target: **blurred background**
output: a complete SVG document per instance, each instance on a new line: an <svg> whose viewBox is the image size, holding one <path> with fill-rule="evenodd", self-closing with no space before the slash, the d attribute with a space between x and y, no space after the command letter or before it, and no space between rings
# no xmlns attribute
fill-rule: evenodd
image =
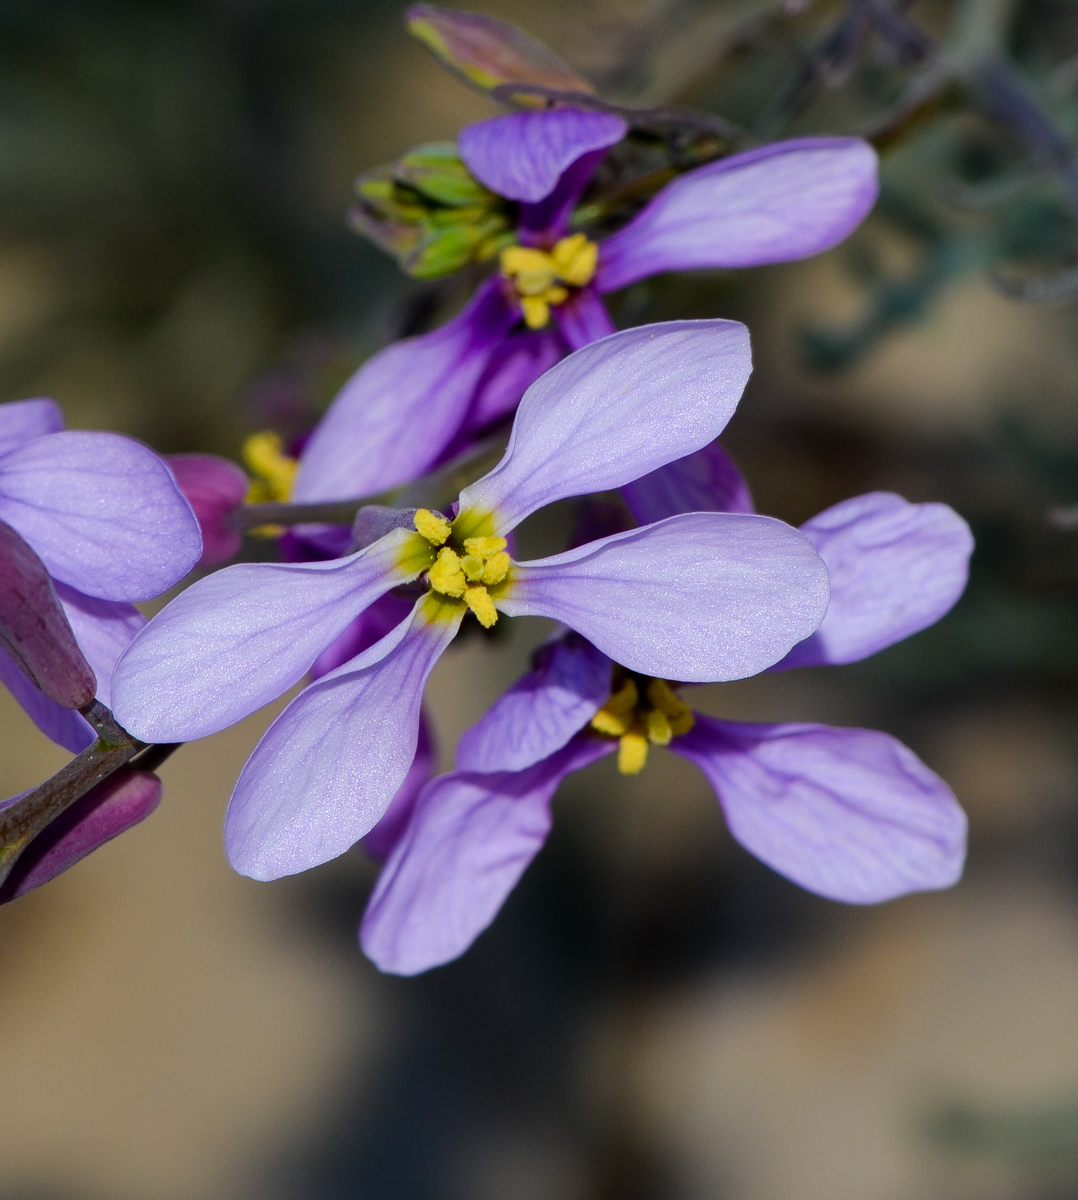
<svg viewBox="0 0 1078 1200"><path fill-rule="evenodd" d="M377 869L359 850L304 876L264 885L231 874L220 846L222 813L239 766L273 713L181 750L163 769L165 802L150 819L52 884L0 910L0 1026L4 1104L0 1200L1069 1200L1078 1196L1078 541L1064 510L1078 501L1078 98L1078 4L1073 0L921 0L916 4L827 0L491 0L482 10L518 22L623 103L689 103L736 121L755 141L810 132L870 132L884 154L884 191L876 213L844 247L807 263L734 274L700 273L638 284L614 300L619 323L720 314L748 322L758 369L724 442L744 466L761 510L797 523L850 494L879 488L952 504L973 524L978 543L970 591L942 624L865 663L697 689L698 707L740 720L807 720L881 728L902 738L950 782L971 816L970 866L957 888L865 910L803 894L734 844L703 777L662 750L635 780L602 763L561 789L552 838L493 926L461 961L411 981L380 976L358 951L354 932ZM235 457L250 431L309 426L356 364L395 335L424 328L454 297L407 277L346 225L356 174L498 110L442 70L404 31L402 5L378 0L0 0L0 399L52 394L75 427L121 429L167 452L207 449ZM467 638L439 665L430 690L443 760L546 633L538 622L518 621L498 644ZM4 694L0 793L9 795L42 779L65 761Z"/></svg>

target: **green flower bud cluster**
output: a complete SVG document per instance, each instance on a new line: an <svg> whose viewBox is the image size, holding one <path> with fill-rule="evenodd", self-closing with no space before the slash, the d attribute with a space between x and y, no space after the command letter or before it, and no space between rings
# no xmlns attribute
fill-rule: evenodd
<svg viewBox="0 0 1078 1200"><path fill-rule="evenodd" d="M471 177L453 142L437 142L418 147L393 164L386 164L360 176L355 185L360 203L351 211L352 226L397 258L405 272L417 278L435 278L454 272L471 262L489 261L514 240L512 206Z"/></svg>

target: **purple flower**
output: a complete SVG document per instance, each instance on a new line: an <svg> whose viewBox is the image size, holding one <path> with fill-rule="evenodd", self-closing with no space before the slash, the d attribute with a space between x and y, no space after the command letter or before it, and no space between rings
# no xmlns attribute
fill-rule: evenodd
<svg viewBox="0 0 1078 1200"><path fill-rule="evenodd" d="M620 769L633 774L644 766L650 745L663 745L697 765L714 787L732 835L755 856L810 891L849 903L873 903L914 891L947 887L959 878L965 856L966 817L948 787L907 748L883 732L805 724L742 724L692 713L666 681L626 671L592 646L572 635L543 648L532 671L504 695L458 744L457 770L426 785L385 864L362 923L364 951L384 970L410 975L458 957L491 921L550 831L550 800L564 777L617 750ZM951 607L964 587L972 541L966 523L944 504L913 505L890 493L873 493L834 506L803 526L831 574L831 601L821 628L787 654L780 667L856 661L933 623ZM684 503L752 504L737 469L716 445L649 475L625 492L641 520L673 515Z"/></svg>
<svg viewBox="0 0 1078 1200"><path fill-rule="evenodd" d="M130 601L154 598L184 576L202 554L198 523L164 461L136 441L110 433L64 431L61 410L51 399L34 399L0 404L0 519L22 536L46 566L81 651L97 677L97 698L108 706L111 672L120 654L145 622ZM0 651L0 678L45 734L76 753L92 743L96 735L76 711L62 707L36 689L7 653Z"/></svg>
<svg viewBox="0 0 1078 1200"><path fill-rule="evenodd" d="M498 117L464 128L459 139L460 153L474 176L496 193L519 203L518 244L502 251L501 274L484 283L463 313L436 331L392 345L367 361L345 386L305 447L293 498L309 502L371 495L415 479L484 428L510 413L527 386L567 353L614 331L600 296L658 272L706 267L744 267L800 259L826 250L846 237L867 214L877 195L876 158L870 146L859 139L803 139L770 145L697 168L672 181L624 228L598 244L568 230L568 219L605 150L626 135L621 117L590 111L557 109Z"/></svg>
<svg viewBox="0 0 1078 1200"><path fill-rule="evenodd" d="M242 771L225 818L230 862L243 873L264 880L299 871L340 854L377 825L414 762L424 683L469 609L488 627L502 615L542 615L565 623L628 668L651 675L701 681L740 678L771 666L816 629L828 604L826 569L803 535L778 521L750 514L691 513L592 542L544 560L517 564L506 553L506 537L530 512L562 498L614 488L707 445L729 420L750 372L747 331L736 322L676 322L626 331L574 353L533 384L522 400L504 458L491 472L463 490L451 520L438 513L384 510L388 532L349 557L320 563L237 565L198 582L164 609L131 644L113 675L114 712L136 738L169 742L204 736L243 718L299 681L320 654L374 601L402 584L423 588L408 616L378 641L301 691L274 722Z"/></svg>

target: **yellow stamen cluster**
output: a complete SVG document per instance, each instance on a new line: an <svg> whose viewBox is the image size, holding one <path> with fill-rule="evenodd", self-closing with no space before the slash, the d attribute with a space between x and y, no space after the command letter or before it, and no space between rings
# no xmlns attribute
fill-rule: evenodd
<svg viewBox="0 0 1078 1200"><path fill-rule="evenodd" d="M462 545L463 553L445 544L451 535L452 525L445 517L421 508L414 518L415 529L434 546L441 547L427 575L431 589L443 595L464 601L485 628L491 628L497 621L497 610L487 589L504 582L508 575L510 564L506 539L501 537L481 536L465 538Z"/></svg>
<svg viewBox="0 0 1078 1200"><path fill-rule="evenodd" d="M245 503L284 502L290 500L299 461L285 454L281 437L272 431L262 431L247 438L242 447L242 457L252 476ZM251 530L252 535L263 537L276 537L284 533L284 527L276 525L264 525Z"/></svg>
<svg viewBox="0 0 1078 1200"><path fill-rule="evenodd" d="M637 681L628 676L591 720L591 726L599 733L619 739L618 768L622 774L638 774L645 767L650 745L666 746L674 737L688 732L694 725L693 713L676 695L665 680L653 678L646 681L643 701Z"/></svg>
<svg viewBox="0 0 1078 1200"><path fill-rule="evenodd" d="M558 241L549 252L520 246L511 246L502 251L500 261L502 273L512 284L518 296L526 324L532 329L542 329L549 323L551 307L564 303L570 297L570 288L580 288L590 282L596 272L598 247L580 232Z"/></svg>

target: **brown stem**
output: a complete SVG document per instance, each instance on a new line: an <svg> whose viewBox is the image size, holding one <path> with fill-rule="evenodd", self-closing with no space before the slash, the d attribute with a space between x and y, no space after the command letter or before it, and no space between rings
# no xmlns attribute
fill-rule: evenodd
<svg viewBox="0 0 1078 1200"><path fill-rule="evenodd" d="M105 706L94 700L80 710L98 733L98 740L73 759L51 778L23 795L0 811L0 884L7 877L18 858L34 838L62 813L90 790L132 759L146 744L133 738L118 724Z"/></svg>

